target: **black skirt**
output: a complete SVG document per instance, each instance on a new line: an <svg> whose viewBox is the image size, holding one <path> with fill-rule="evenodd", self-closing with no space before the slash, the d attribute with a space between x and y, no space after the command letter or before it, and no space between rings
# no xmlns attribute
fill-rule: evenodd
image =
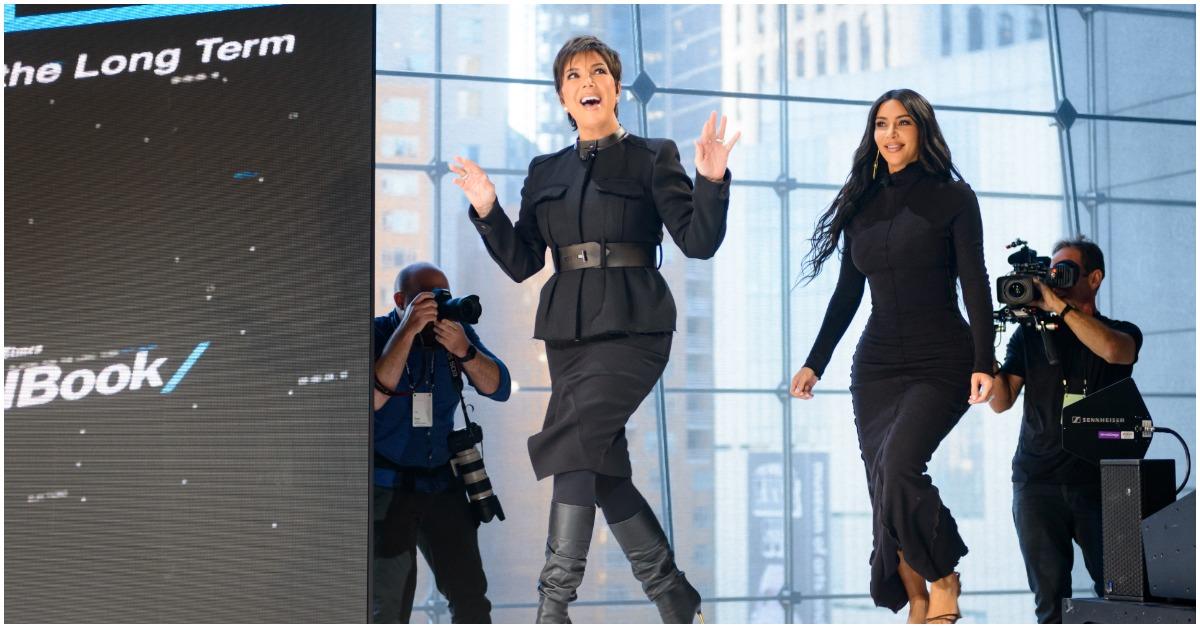
<svg viewBox="0 0 1200 628"><path fill-rule="evenodd" d="M949 575L968 550L949 511L927 472L927 465L937 447L967 411L973 354L969 339L965 335L938 343L929 343L920 349L864 335L854 357L850 386L861 453L865 466L873 516L873 543L870 592L876 605L897 611L909 602L898 572L898 551L903 550L906 562L928 582Z"/></svg>
<svg viewBox="0 0 1200 628"><path fill-rule="evenodd" d="M617 477L631 477L631 467L624 425L651 391L662 374L669 359L672 337L670 333L656 334L638 334L586 341L546 342L546 348L552 390L542 430L528 439L528 447L533 468L538 479L569 471L586 470Z"/></svg>

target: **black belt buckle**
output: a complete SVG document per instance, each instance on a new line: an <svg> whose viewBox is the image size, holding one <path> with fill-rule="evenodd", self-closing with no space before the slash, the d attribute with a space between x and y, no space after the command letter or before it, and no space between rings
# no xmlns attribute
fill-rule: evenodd
<svg viewBox="0 0 1200 628"><path fill-rule="evenodd" d="M599 267L603 264L603 249L601 244L596 242L587 242L560 248L560 267L572 270Z"/></svg>

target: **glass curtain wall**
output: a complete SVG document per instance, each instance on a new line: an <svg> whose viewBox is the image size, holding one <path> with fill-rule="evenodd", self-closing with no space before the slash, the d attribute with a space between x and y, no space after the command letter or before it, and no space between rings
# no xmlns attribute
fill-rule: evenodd
<svg viewBox="0 0 1200 628"><path fill-rule="evenodd" d="M635 479L674 539L678 562L705 597L706 619L719 622L892 622L869 598L870 510L848 392L850 356L870 308L867 296L811 401L789 399L787 384L809 351L835 283L836 265L806 285L797 285L813 226L845 179L872 100L891 87L912 87L933 102L958 168L981 200L989 276L1005 274L1006 245L1019 236L1044 253L1061 237L1083 232L1104 247L1109 272L1098 303L1102 313L1139 324L1147 336L1135 374L1156 419L1195 440L1195 16L1193 7L997 5L533 5L448 6L382 6L378 9L375 275L377 314L389 311L394 276L406 263L430 259L446 270L455 294L479 294L485 307L479 334L513 371L514 396L505 404L470 398L486 434L484 456L509 520L482 525L481 540L496 622L531 622L546 531L550 482L535 483L524 441L541 426L549 391L544 349L531 338L538 293L551 269L518 285L492 263L466 216L467 205L446 166L458 154L485 167L512 218L530 158L570 145L574 138L554 91L551 64L560 45L574 34L596 34L620 53L623 64L620 120L633 134L676 139L686 170L693 172L691 143L710 111L724 113L743 136L730 161L734 179L726 241L712 261L689 260L668 241L662 267L680 310L668 372L627 427ZM1027 622L1035 619L1011 517L1010 465L1019 426L1019 408L1001 415L974 406L937 452L930 471L971 550L959 568L969 583L961 607L972 622ZM657 621L615 542L598 522L587 573L571 616L580 623ZM446 622L450 617L422 561L414 621ZM1180 459L1178 443L1158 438L1149 456ZM1087 576L1079 558L1073 583L1085 595ZM1001 357L1012 328L997 339Z"/></svg>

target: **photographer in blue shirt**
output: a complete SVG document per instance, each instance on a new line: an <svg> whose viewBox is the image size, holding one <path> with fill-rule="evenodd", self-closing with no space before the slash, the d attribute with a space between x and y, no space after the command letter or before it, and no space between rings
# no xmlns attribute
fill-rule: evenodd
<svg viewBox="0 0 1200 628"><path fill-rule="evenodd" d="M407 623L411 615L416 581L415 549L419 548L433 571L438 589L448 600L454 623L490 623L490 607L477 539L478 515L471 509L462 480L454 475L447 439L454 426L454 415L460 402L449 360L455 358L476 392L499 402L510 396L510 376L504 364L484 347L471 326L440 318L432 290L449 288L447 277L434 265L418 262L402 269L395 280L395 311L374 319L374 506L376 623Z"/></svg>

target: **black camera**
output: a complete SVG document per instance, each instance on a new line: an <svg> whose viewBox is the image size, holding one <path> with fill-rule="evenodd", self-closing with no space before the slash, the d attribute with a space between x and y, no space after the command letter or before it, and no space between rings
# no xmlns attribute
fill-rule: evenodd
<svg viewBox="0 0 1200 628"><path fill-rule="evenodd" d="M502 521L506 519L498 498L495 494L487 474L481 454L477 446L484 439L480 425L468 421L466 428L450 432L448 439L448 445L452 455L451 464L455 473L463 482L473 511L480 522L485 523L497 518Z"/></svg>
<svg viewBox="0 0 1200 628"><path fill-rule="evenodd" d="M1078 281L1081 269L1074 261L1065 260L1051 266L1049 257L1039 257L1036 250L1030 249L1025 241L1018 239L1005 248L1011 249L1020 246L1020 250L1008 256L1008 262L1013 268L1013 273L997 278L997 300L1002 304L1009 306L1026 306L1033 302L1041 299L1040 289L1033 279L1039 279L1045 286L1053 288L1069 288Z"/></svg>
<svg viewBox="0 0 1200 628"><path fill-rule="evenodd" d="M434 299L438 305L438 318L469 324L474 324L478 323L482 310L479 297L475 294L453 299L449 290L435 287L432 291Z"/></svg>
<svg viewBox="0 0 1200 628"><path fill-rule="evenodd" d="M1069 288L1079 280L1081 268L1074 262L1068 259L1051 266L1049 257L1039 257L1036 251L1029 248L1027 242L1017 239L1005 248L1009 249L1022 247L1007 258L1013 269L1013 273L997 278L997 299L1003 306L994 313L997 332L1004 332L1006 322L1014 322L1039 331L1048 362L1053 365L1059 364L1056 348L1049 332L1058 328L1058 321L1048 313L1030 304L1042 298L1039 286L1034 282L1035 278L1048 288Z"/></svg>

